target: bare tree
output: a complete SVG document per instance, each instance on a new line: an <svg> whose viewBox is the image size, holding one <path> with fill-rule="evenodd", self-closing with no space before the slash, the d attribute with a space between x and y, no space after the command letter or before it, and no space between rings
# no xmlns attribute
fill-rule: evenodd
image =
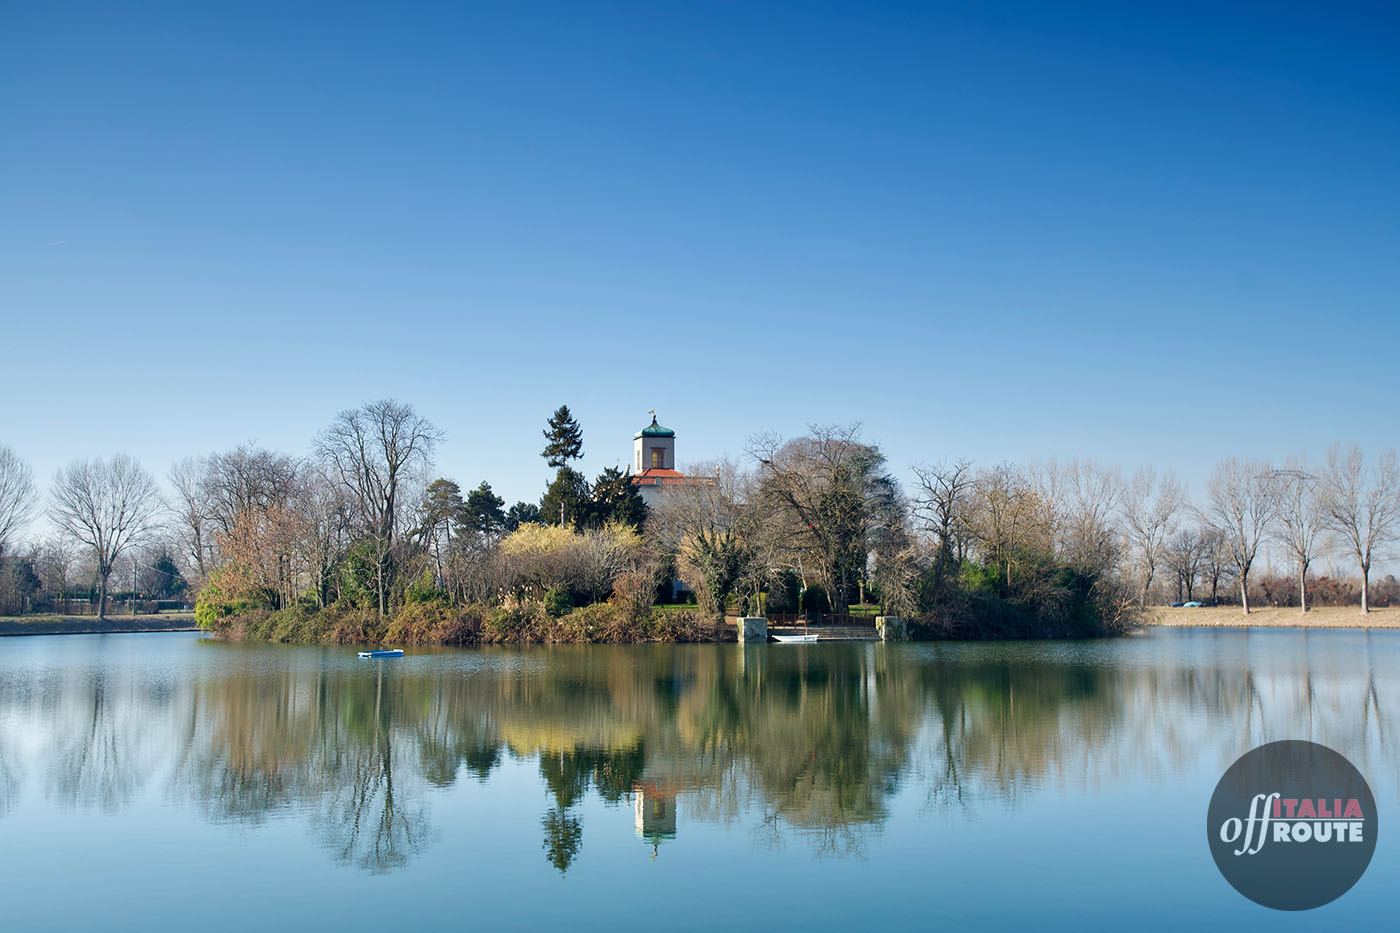
<svg viewBox="0 0 1400 933"><path fill-rule="evenodd" d="M204 463L203 477L199 485L206 521L212 521L220 532L230 533L243 514L248 511L287 508L298 491L301 465L298 459L282 453L248 445L241 445L231 450L211 455Z"/></svg>
<svg viewBox="0 0 1400 933"><path fill-rule="evenodd" d="M1109 570L1116 565L1121 551L1121 536L1115 517L1121 500L1122 486L1121 476L1117 468L1100 466L1092 461L1075 459L1063 464L1052 461L1040 472L1049 479L1043 486L1053 492L1050 499L1055 513L1054 522L1062 553L1075 565L1101 571Z"/></svg>
<svg viewBox="0 0 1400 933"><path fill-rule="evenodd" d="M343 487L357 506L364 529L376 544L377 559L376 579L380 614L387 612L387 596L393 570L390 557L401 516L399 512L400 491L415 468L426 469L443 432L407 404L390 399L368 403L357 409L341 411L317 440L317 451L331 474Z"/></svg>
<svg viewBox="0 0 1400 933"><path fill-rule="evenodd" d="M313 464L305 473L294 507L301 517L298 527L302 533L297 545L297 552L308 572L319 605L324 606L332 601L336 575L334 571L349 543L349 515L342 487Z"/></svg>
<svg viewBox="0 0 1400 933"><path fill-rule="evenodd" d="M0 444L0 554L4 553L12 535L32 518L37 506L37 495L31 468L8 447Z"/></svg>
<svg viewBox="0 0 1400 933"><path fill-rule="evenodd" d="M914 534L904 521L880 527L873 541L873 566L872 576L878 587L881 612L899 616L911 615L919 610L921 583L928 568L937 563L937 555L930 560L930 542L927 536Z"/></svg>
<svg viewBox="0 0 1400 933"><path fill-rule="evenodd" d="M1369 612L1369 575L1373 559L1400 532L1400 467L1393 449L1383 452L1371 469L1367 470L1361 450L1355 446L1345 449L1335 444L1329 452L1327 466L1323 476L1323 506L1327 525L1351 551L1361 572L1361 612Z"/></svg>
<svg viewBox="0 0 1400 933"><path fill-rule="evenodd" d="M1201 563L1203 578L1209 580L1211 588L1211 605L1218 605L1220 588L1229 583L1232 566L1230 551L1223 532L1208 523L1200 530Z"/></svg>
<svg viewBox="0 0 1400 933"><path fill-rule="evenodd" d="M58 472L51 491L50 518L57 527L89 549L95 564L99 593L98 619L105 618L108 581L117 562L128 549L142 540L154 528L159 505L156 483L136 460L121 453L109 460L77 460Z"/></svg>
<svg viewBox="0 0 1400 933"><path fill-rule="evenodd" d="M1268 464L1227 457L1218 463L1208 485L1211 524L1220 534L1238 577L1243 613L1248 615L1248 576L1260 545L1269 532L1278 510L1278 485L1274 471Z"/></svg>
<svg viewBox="0 0 1400 933"><path fill-rule="evenodd" d="M1205 535L1198 528L1185 528L1177 532L1163 547L1163 560L1176 579L1178 599L1194 600L1194 587L1201 575L1209 543Z"/></svg>
<svg viewBox="0 0 1400 933"><path fill-rule="evenodd" d="M872 531L899 519L903 506L897 483L884 470L884 456L876 446L860 442L860 426L809 426L810 435L785 442L770 434L750 439L749 452L759 463L760 496L773 519L784 529L788 546L806 554L822 581L834 611L845 612L858 585L863 583Z"/></svg>
<svg viewBox="0 0 1400 933"><path fill-rule="evenodd" d="M962 550L955 543L959 535L966 534L973 481L972 464L967 460L957 460L950 464L942 463L931 466L917 466L912 469L918 479L919 491L913 503L913 514L921 520L925 528L935 536L937 550L933 562L933 587L935 593L939 593L949 564L955 562Z"/></svg>
<svg viewBox="0 0 1400 933"><path fill-rule="evenodd" d="M1146 466L1136 471L1126 488L1122 503L1122 511L1126 534L1137 556L1143 577L1142 602L1146 606L1156 569L1167 540L1175 533L1180 515L1186 503L1185 490L1171 471L1164 473L1159 482L1154 468ZM1195 549L1190 547L1185 554L1190 555Z"/></svg>
<svg viewBox="0 0 1400 933"><path fill-rule="evenodd" d="M47 598L51 602L56 601L61 608L66 601L72 572L77 559L77 544L67 537L54 535L39 546L35 566L41 577Z"/></svg>
<svg viewBox="0 0 1400 933"><path fill-rule="evenodd" d="M1023 473L1010 464L1001 464L994 468L978 469L973 487L973 502L968 527L983 561L999 568L1008 587L1012 585L1014 564L1023 556L1038 552L1049 553L1053 548L1054 526L1053 509L1047 502L1045 490L1036 490Z"/></svg>
<svg viewBox="0 0 1400 933"><path fill-rule="evenodd" d="M1278 476L1280 500L1278 538L1297 566L1301 612L1309 611L1307 596L1307 577L1308 571L1322 544L1326 517L1318 478L1308 472L1306 460L1298 455L1289 458Z"/></svg>
<svg viewBox="0 0 1400 933"><path fill-rule="evenodd" d="M206 558L212 545L206 525L209 520L209 504L205 491L208 463L204 458L185 458L172 466L168 478L176 494L169 506L177 521L180 533L180 547L186 557L194 562L198 583L202 584L207 574Z"/></svg>
<svg viewBox="0 0 1400 933"><path fill-rule="evenodd" d="M694 464L689 469L691 476L713 476L713 481L675 486L656 502L648 516L646 532L664 547L675 549L681 575L693 588L704 610L715 615L723 614L726 600L740 583L745 563L753 557L744 533L748 528L745 512L752 479L732 461L725 459L709 463Z"/></svg>

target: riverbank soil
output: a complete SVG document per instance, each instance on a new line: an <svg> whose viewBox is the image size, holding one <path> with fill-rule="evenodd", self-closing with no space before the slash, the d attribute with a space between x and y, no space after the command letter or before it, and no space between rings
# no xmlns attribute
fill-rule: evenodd
<svg viewBox="0 0 1400 933"><path fill-rule="evenodd" d="M1306 627L1315 628L1400 628L1400 607L1378 608L1363 616L1357 606L1333 607L1320 607L1303 614L1298 608L1274 607L1251 608L1249 615L1245 616L1238 605L1192 608L1149 607L1145 614L1146 625L1215 627L1228 626Z"/></svg>
<svg viewBox="0 0 1400 933"><path fill-rule="evenodd" d="M192 631L197 629L192 613L161 613L163 614L111 615L101 622L94 616L69 616L45 614L15 617L0 617L0 636L144 632Z"/></svg>

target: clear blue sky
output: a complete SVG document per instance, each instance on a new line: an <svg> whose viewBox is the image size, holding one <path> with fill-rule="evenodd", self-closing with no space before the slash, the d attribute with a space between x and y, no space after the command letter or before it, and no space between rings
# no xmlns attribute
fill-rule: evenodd
<svg viewBox="0 0 1400 933"><path fill-rule="evenodd" d="M0 8L0 292L5 396L0 439L29 459L43 484L69 458L130 451L159 475L176 459L249 441L301 453L337 410L385 395L410 401L447 431L438 469L468 486L487 478L507 499L537 499L549 472L538 455L544 417L563 401L582 419L589 474L627 458L649 407L677 431L680 462L740 451L750 433L861 419L903 477L910 463L964 455L981 463L1076 456L1178 469L1196 493L1216 457L1321 454L1333 440L1393 447L1400 382L1395 363L1400 263L1400 16L1394 3L870 3L130 4L9 1Z"/></svg>

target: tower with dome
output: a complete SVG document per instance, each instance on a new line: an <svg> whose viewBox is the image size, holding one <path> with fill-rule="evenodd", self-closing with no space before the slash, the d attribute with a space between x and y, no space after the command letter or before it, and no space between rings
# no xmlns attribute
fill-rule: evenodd
<svg viewBox="0 0 1400 933"><path fill-rule="evenodd" d="M653 506L668 488L689 485L710 485L714 481L709 477L689 477L676 470L675 451L676 431L659 424L653 409L651 422L634 435L633 476L631 482L649 508Z"/></svg>

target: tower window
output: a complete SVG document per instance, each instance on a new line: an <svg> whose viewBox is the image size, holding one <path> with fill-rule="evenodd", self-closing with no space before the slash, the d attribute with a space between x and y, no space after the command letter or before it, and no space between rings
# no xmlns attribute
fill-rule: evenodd
<svg viewBox="0 0 1400 933"><path fill-rule="evenodd" d="M664 468L664 450L660 448L653 448L651 452L651 468Z"/></svg>

